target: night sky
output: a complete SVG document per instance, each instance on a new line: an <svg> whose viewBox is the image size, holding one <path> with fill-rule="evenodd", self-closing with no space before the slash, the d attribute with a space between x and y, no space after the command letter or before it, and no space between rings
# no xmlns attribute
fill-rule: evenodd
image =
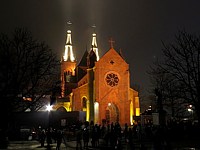
<svg viewBox="0 0 200 150"><path fill-rule="evenodd" d="M55 50L59 57L63 56L66 37L66 32L68 28L67 24L68 20L72 22L71 31L72 29L72 42L74 46L74 52L78 61L87 48L89 49L91 45L91 39L93 30L92 25L96 24L97 41L100 57L109 50L109 40L111 37L115 41L114 45L114 49L118 51L121 49L123 55L130 66L131 78L131 84L138 84L143 91L147 91L149 86L149 78L147 73L146 73L149 67L156 58L161 58L162 40L166 43L174 39L174 36L179 29L184 29L189 32L199 34L200 30L200 1L196 0L0 0L0 17L1 21L0 26L0 32L11 33L17 27L26 27L32 32L35 38L41 41L45 41L53 50Z"/></svg>

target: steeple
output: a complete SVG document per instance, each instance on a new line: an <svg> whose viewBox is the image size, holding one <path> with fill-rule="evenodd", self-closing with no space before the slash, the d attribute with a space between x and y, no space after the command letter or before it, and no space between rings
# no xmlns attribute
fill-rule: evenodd
<svg viewBox="0 0 200 150"><path fill-rule="evenodd" d="M67 38L65 48L64 56L63 57L64 61L69 61L74 62L75 60L74 54L73 51L72 43L71 34L71 30L67 30ZM68 22L68 25L71 25L71 22Z"/></svg>
<svg viewBox="0 0 200 150"><path fill-rule="evenodd" d="M92 46L91 50L93 50L96 55L97 61L99 60L99 56L98 52L97 41L95 30L94 31L92 35ZM96 26L95 25L91 26L95 29Z"/></svg>

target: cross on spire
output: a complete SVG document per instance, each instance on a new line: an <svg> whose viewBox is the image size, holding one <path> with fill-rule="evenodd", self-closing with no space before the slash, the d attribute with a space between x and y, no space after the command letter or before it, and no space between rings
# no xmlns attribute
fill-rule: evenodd
<svg viewBox="0 0 200 150"><path fill-rule="evenodd" d="M110 44L110 48L113 48L113 43L114 43L116 42L112 40L112 39L111 37L109 41Z"/></svg>
<svg viewBox="0 0 200 150"><path fill-rule="evenodd" d="M67 21L67 24L70 25L72 24L71 21Z"/></svg>

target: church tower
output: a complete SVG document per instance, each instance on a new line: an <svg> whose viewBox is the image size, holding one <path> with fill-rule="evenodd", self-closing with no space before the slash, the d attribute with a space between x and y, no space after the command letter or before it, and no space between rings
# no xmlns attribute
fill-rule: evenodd
<svg viewBox="0 0 200 150"><path fill-rule="evenodd" d="M97 62L99 60L99 56L98 51L97 42L96 33L93 33L92 36L92 46L91 50L93 50L96 55Z"/></svg>
<svg viewBox="0 0 200 150"><path fill-rule="evenodd" d="M73 88L76 87L76 83L75 72L76 62L73 51L72 41L71 30L67 30L67 37L65 47L64 55L62 59L61 60L61 97L65 97L69 95L72 91Z"/></svg>
<svg viewBox="0 0 200 150"><path fill-rule="evenodd" d="M98 61L100 59L98 51L97 42L97 37L95 31L96 26L94 25L92 26L94 29L92 36L92 46L90 51L94 51L94 52L96 55L96 61Z"/></svg>

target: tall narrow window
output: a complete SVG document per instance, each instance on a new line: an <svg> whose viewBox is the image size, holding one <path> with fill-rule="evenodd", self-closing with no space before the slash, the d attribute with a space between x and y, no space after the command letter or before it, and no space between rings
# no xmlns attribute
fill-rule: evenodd
<svg viewBox="0 0 200 150"><path fill-rule="evenodd" d="M87 99L84 97L82 100L82 107L83 111L86 111L87 107Z"/></svg>

